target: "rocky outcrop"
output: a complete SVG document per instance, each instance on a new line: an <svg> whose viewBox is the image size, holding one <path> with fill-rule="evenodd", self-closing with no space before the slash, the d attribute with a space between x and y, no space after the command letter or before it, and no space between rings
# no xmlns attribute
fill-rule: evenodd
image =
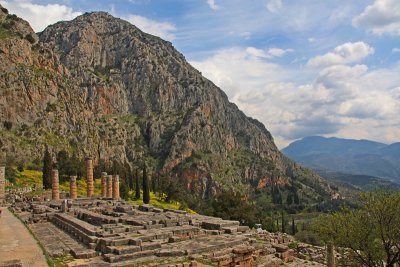
<svg viewBox="0 0 400 267"><path fill-rule="evenodd" d="M175 50L171 43L145 33L129 23L102 12L84 14L69 22L60 22L50 26L37 36L23 20L17 19L17 27L11 27L9 36L0 38L0 89L0 117L9 123L1 125L0 149L25 161L40 158L46 143L55 151L63 149L82 157L88 155L93 156L95 160L114 161L133 167L145 160L155 172L168 173L179 179L196 195L206 198L225 188L249 191L266 182L261 180L278 178L282 187L295 180L306 196L315 198L332 194L328 184L316 175L298 166L280 153L267 129L260 122L248 117L233 104L222 91L189 64L181 53ZM3 26L11 17L3 11L0 20Z"/></svg>

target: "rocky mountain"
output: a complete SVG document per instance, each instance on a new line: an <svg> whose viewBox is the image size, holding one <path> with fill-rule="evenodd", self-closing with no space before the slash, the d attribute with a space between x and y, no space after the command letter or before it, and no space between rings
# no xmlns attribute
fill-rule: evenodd
<svg viewBox="0 0 400 267"><path fill-rule="evenodd" d="M374 176L389 179L400 182L400 143L396 143L388 145L382 143L365 140L359 140L335 138L326 138L318 136L310 136L294 142L282 150L285 155L303 165L311 168L360 175Z"/></svg>
<svg viewBox="0 0 400 267"><path fill-rule="evenodd" d="M248 117L233 104L229 102L224 92L204 77L185 60L184 56L174 49L171 43L143 32L133 25L103 12L87 13L71 21L55 23L37 35L26 22L2 9L0 16L0 117L3 122L0 128L0 149L10 159L25 163L41 159L46 145L55 153L64 150L79 157L92 156L96 162L117 162L132 169L146 162L156 175L168 174L181 182L188 191L201 198L209 198L222 190L231 189L248 193L275 185L283 188L295 184L303 199L314 200L328 197L333 193L328 183L315 174L286 158L277 148L270 133L259 121Z"/></svg>

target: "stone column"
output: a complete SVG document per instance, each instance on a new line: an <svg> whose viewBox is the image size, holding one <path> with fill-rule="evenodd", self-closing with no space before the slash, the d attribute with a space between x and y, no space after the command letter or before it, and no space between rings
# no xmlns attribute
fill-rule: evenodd
<svg viewBox="0 0 400 267"><path fill-rule="evenodd" d="M112 198L112 193L113 195L112 190L113 192L112 187L112 175L108 175L107 178L107 186L106 197L108 198Z"/></svg>
<svg viewBox="0 0 400 267"><path fill-rule="evenodd" d="M91 158L86 158L86 162L87 176L87 197L92 197L93 195L94 188L93 179L93 159Z"/></svg>
<svg viewBox="0 0 400 267"><path fill-rule="evenodd" d="M52 200L58 200L60 199L59 188L59 181L58 170L52 170Z"/></svg>
<svg viewBox="0 0 400 267"><path fill-rule="evenodd" d="M113 175L113 187L112 198L114 199L118 199L120 198L119 189L119 175Z"/></svg>
<svg viewBox="0 0 400 267"><path fill-rule="evenodd" d="M101 197L103 198L107 197L107 174L106 172L102 172L101 175Z"/></svg>
<svg viewBox="0 0 400 267"><path fill-rule="evenodd" d="M77 197L77 189L76 180L77 176L71 176L70 179L70 199L76 199Z"/></svg>
<svg viewBox="0 0 400 267"><path fill-rule="evenodd" d="M327 266L330 267L336 267L335 256L333 243L332 242L328 242L330 243L327 243Z"/></svg>
<svg viewBox="0 0 400 267"><path fill-rule="evenodd" d="M0 204L4 202L5 200L5 167L4 165L0 165Z"/></svg>

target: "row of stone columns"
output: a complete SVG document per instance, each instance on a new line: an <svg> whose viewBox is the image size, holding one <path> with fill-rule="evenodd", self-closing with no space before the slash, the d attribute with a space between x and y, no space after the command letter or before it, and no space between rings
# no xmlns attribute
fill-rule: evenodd
<svg viewBox="0 0 400 267"><path fill-rule="evenodd" d="M108 176L106 172L102 172L101 177L101 197L106 198L120 199L119 186L119 175L109 175ZM93 197L94 193L93 168L93 161L90 157L86 159L87 177L87 197ZM52 170L52 200L60 200L59 187L59 181L58 170ZM70 176L70 199L77 199L77 193L76 176ZM1 181L0 186L1 188Z"/></svg>

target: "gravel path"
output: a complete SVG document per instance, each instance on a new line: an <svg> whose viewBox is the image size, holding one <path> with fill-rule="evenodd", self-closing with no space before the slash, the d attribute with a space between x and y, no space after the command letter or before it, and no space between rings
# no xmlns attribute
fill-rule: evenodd
<svg viewBox="0 0 400 267"><path fill-rule="evenodd" d="M0 218L0 263L3 262L16 259L22 261L23 266L43 267L48 266L45 258L41 249L38 245L36 241L22 223L5 207L1 207L2 211L2 214Z"/></svg>

